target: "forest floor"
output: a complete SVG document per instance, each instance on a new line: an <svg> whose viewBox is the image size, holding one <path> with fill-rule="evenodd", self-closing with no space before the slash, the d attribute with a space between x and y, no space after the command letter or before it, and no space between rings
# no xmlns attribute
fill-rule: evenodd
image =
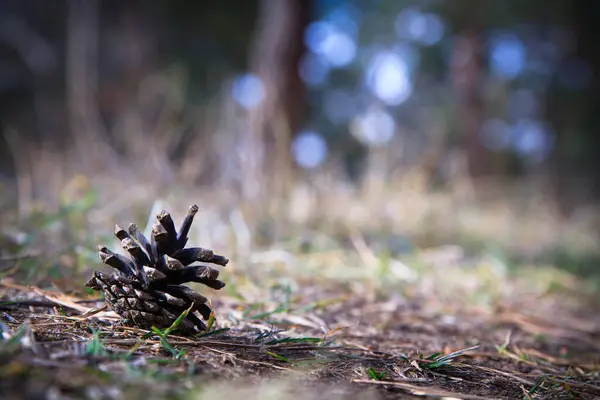
<svg viewBox="0 0 600 400"><path fill-rule="evenodd" d="M101 200L83 197L80 203L72 203L51 214L39 213L20 223L3 220L3 250L0 256L0 397L16 399L50 398L57 399L203 399L226 398L228 394L244 399L379 399L396 398L541 399L600 398L600 304L597 281L590 276L557 268L563 258L520 258L483 238L481 247L459 236L445 235L440 239L412 232L406 235L373 226L339 231L310 224L311 230L284 232L276 242L240 249L240 213L229 220L237 234L235 255L220 276L228 285L220 291L201 289L211 300L217 319L208 332L192 337L165 335L126 326L111 311L101 310L103 300L82 286L94 269L99 268L94 245L107 242L112 228L108 220L126 225L131 220L149 215L144 206L139 212L98 210ZM192 235L190 243L206 246L226 256L228 247L213 236ZM207 214L205 227L218 231L214 218ZM568 263L598 265L593 261L573 258ZM187 206L172 200L166 202L185 210Z"/></svg>

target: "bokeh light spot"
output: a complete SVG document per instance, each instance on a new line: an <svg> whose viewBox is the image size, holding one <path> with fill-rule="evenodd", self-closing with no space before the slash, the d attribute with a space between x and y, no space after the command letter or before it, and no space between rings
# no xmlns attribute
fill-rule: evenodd
<svg viewBox="0 0 600 400"><path fill-rule="evenodd" d="M515 34L506 34L494 37L491 41L490 50L490 57L491 69L493 73L500 77L510 79L514 78L520 74L524 68L526 60L526 49L524 44Z"/></svg>
<svg viewBox="0 0 600 400"><path fill-rule="evenodd" d="M548 124L532 119L524 119L517 122L514 127L513 140L513 146L516 152L529 161L533 163L540 163L547 159L551 154L554 148L554 136Z"/></svg>
<svg viewBox="0 0 600 400"><path fill-rule="evenodd" d="M248 73L238 77L233 83L232 88L232 95L236 102L246 109L256 108L261 103L265 96L265 90L261 80L255 74Z"/></svg>
<svg viewBox="0 0 600 400"><path fill-rule="evenodd" d="M351 125L351 133L361 142L366 145L374 147L381 147L390 141L394 136L396 129L396 123L389 113L379 108L372 108L364 114L356 118Z"/></svg>
<svg viewBox="0 0 600 400"><path fill-rule="evenodd" d="M322 136L313 131L305 131L300 133L299 133L292 143L292 153L296 161L301 167L309 169L315 168L322 164L326 158L328 153L328 148L326 143Z"/></svg>
<svg viewBox="0 0 600 400"><path fill-rule="evenodd" d="M348 34L342 31L332 23L325 21L319 21L310 24L305 33L305 42L307 46L312 52L321 56L333 67L343 67L351 63L354 59L356 55L357 47L353 38Z"/></svg>
<svg viewBox="0 0 600 400"><path fill-rule="evenodd" d="M423 45L430 46L439 42L443 37L445 29L444 24L440 17L432 13L425 13L413 8L408 8L399 13L395 23L395 30L398 36L401 38L417 42Z"/></svg>
<svg viewBox="0 0 600 400"><path fill-rule="evenodd" d="M405 60L399 55L393 52L388 51L384 51L375 55L369 63L366 74L367 84L371 91L381 100L389 105L397 105L405 101L412 94L412 83L410 79L408 66Z"/></svg>

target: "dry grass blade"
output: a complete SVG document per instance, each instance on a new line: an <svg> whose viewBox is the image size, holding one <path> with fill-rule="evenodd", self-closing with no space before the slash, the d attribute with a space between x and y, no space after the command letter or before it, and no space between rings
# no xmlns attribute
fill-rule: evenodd
<svg viewBox="0 0 600 400"><path fill-rule="evenodd" d="M451 364L453 360L464 354L468 352L476 349L481 346L478 345L467 348L458 350L450 353L446 355L442 355L441 353L437 353L431 356L424 360L419 360L422 364L422 366L431 369L440 368L438 367L446 366Z"/></svg>

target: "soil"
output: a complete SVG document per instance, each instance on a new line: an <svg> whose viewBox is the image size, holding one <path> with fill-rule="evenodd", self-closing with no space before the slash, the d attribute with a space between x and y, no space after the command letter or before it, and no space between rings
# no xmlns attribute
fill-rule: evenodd
<svg viewBox="0 0 600 400"><path fill-rule="evenodd" d="M261 309L250 313L244 302L226 297L217 298L213 305L218 311L219 319L208 334L186 337L171 334L163 340L155 333L125 326L109 311L96 312L104 302L18 285L5 278L0 283L2 287L1 319L5 338L0 344L0 394L6 399L77 398L136 399L225 397L229 393L238 398L359 399L438 398L489 399L585 399L600 398L600 315L591 308L577 308L559 296L497 305L490 310L454 302L432 301L432 296L373 299L354 292L320 307L304 307L299 304L288 310L260 314ZM322 292L321 299L327 299L344 288ZM314 292L305 296L314 301Z"/></svg>

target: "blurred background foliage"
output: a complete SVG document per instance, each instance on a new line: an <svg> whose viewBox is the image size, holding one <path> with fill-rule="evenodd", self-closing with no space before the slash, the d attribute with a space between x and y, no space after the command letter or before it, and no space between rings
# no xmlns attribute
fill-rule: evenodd
<svg viewBox="0 0 600 400"><path fill-rule="evenodd" d="M263 210L274 219L284 216L312 227L301 209L312 199L313 210L351 221L391 221L411 227L410 217L419 218L423 236L443 234L445 225L469 226L469 207L477 202L491 209L485 230L491 236L508 237L523 248L531 237L551 236L553 244L566 238L580 244L584 239L556 227L559 222L572 217L592 235L585 248L596 248L599 218L594 210L600 194L599 83L600 52L596 43L600 3L593 0L261 0L231 1L3 0L0 4L0 173L4 201L23 217L40 208L62 215L66 204L88 202L93 188L93 204L107 204L109 198L133 202L143 197L181 196L180 187L203 189L200 203L214 201L231 210L241 203L244 225L260 233L265 221L248 215L248 210ZM364 206L361 212L339 199L350 197ZM444 203L434 193L452 192L452 201ZM225 192L225 197L211 198L206 192ZM523 215L539 223L531 230ZM420 211L405 207L410 198ZM468 209L459 218L457 204ZM504 207L496 205L501 199L510 203ZM445 203L437 214L430 210ZM426 194L415 199L414 191Z"/></svg>

